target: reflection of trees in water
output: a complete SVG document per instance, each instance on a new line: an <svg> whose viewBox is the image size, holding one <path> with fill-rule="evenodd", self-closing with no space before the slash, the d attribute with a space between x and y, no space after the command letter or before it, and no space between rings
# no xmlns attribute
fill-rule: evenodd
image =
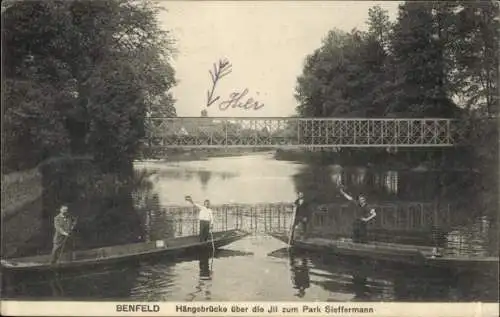
<svg viewBox="0 0 500 317"><path fill-rule="evenodd" d="M235 173L222 171L222 172L206 170L194 169L185 168L183 169L165 169L153 168L155 169L148 168L149 172L155 175L155 182L162 178L171 179L178 179L191 180L194 176L198 176L203 186L207 184L211 177L215 175L219 177L224 180L236 177L239 174Z"/></svg>
<svg viewBox="0 0 500 317"><path fill-rule="evenodd" d="M354 299L361 301L388 299L400 301L489 301L494 300L498 297L497 279L479 272L454 275L445 271L426 268L387 264L382 262L373 262L356 259L341 261L337 259L328 259L318 263L318 260L313 260L314 267L320 268L331 273L326 281L320 282L319 285L334 292L338 292L350 290L355 295ZM351 276L351 282L348 289L341 281L343 275Z"/></svg>
<svg viewBox="0 0 500 317"><path fill-rule="evenodd" d="M387 233L388 237L401 234L411 240L421 240L427 242L431 238L430 231L433 225L440 226L442 231L451 233L451 237L458 235L451 231L457 226L467 224L473 219L487 212L488 208L483 208L474 195L468 193L470 177L460 180L461 172L409 171L380 171L370 168L343 168L339 166L330 166L315 164L309 164L300 169L293 178L297 191L303 191L307 199L312 201L313 205L333 203L346 203L345 199L339 195L338 184L346 185L347 191L356 196L362 193L368 196L368 204L383 204L387 206L377 211L378 217L371 223L372 229L383 230L395 230L399 232ZM349 211L339 210L329 210L324 216L331 220L327 225L336 227L328 231L345 232L350 225ZM487 242L489 250L498 247L498 238L490 234ZM471 236L470 243L479 245L483 242L475 236L468 234L459 234L463 237ZM407 205L411 203L418 203L413 206ZM462 231L474 230L467 228Z"/></svg>
<svg viewBox="0 0 500 317"><path fill-rule="evenodd" d="M330 202L336 197L334 195L339 193L332 190L337 187L330 175L329 169L327 166L315 165L308 165L301 168L299 172L293 176L293 178L295 185L296 191L304 193L306 199L318 204ZM340 201L340 196L336 196Z"/></svg>
<svg viewBox="0 0 500 317"><path fill-rule="evenodd" d="M202 188L205 189L211 177L212 173L211 171L201 170L200 169L197 173L199 178L202 185Z"/></svg>
<svg viewBox="0 0 500 317"><path fill-rule="evenodd" d="M222 172L217 173L217 175L223 180L225 180L233 178L239 175L238 173Z"/></svg>
<svg viewBox="0 0 500 317"><path fill-rule="evenodd" d="M172 218L166 212L164 208L162 208L159 196L154 190L154 187L152 183L146 176L147 175L142 173L138 175L139 179L133 193L135 203L135 207L142 220L142 223L144 227L144 239L150 241L174 236L174 223Z"/></svg>
<svg viewBox="0 0 500 317"><path fill-rule="evenodd" d="M138 274L137 267L129 267L115 267L115 269L82 271L71 273L58 273L36 274L38 275L28 274L18 275L9 280L8 284L3 286L3 296L11 298L31 298L52 300L75 299L85 300L116 299L125 299L129 298L131 289L135 286Z"/></svg>
<svg viewBox="0 0 500 317"><path fill-rule="evenodd" d="M359 260L355 259L316 257L311 257L312 264L311 273L311 283L319 286L328 291L335 293L339 293L354 294L353 299L361 301L368 300L373 300L390 299L392 295L391 285L389 281L391 275L385 276L378 274L373 274L373 269L370 274L371 265Z"/></svg>
<svg viewBox="0 0 500 317"><path fill-rule="evenodd" d="M496 227L496 222L492 221L487 216L483 216L475 219L467 225L458 226L449 231L446 236L445 250L443 251L448 255L458 255L481 256L498 255L498 239L494 239L497 232Z"/></svg>
<svg viewBox="0 0 500 317"><path fill-rule="evenodd" d="M395 273L393 279L394 295L396 300L401 301L441 301L458 300L457 295L459 291L456 283L453 279L442 272L421 270L419 271L414 270L406 272L399 272Z"/></svg>
<svg viewBox="0 0 500 317"><path fill-rule="evenodd" d="M312 283L334 293L350 293L354 295L354 300L365 301L381 300L414 301L492 301L497 300L498 292L498 278L478 272L455 275L445 271L401 265L394 265L381 262L373 262L356 259L348 259L311 257L312 266L310 273Z"/></svg>
<svg viewBox="0 0 500 317"><path fill-rule="evenodd" d="M498 275L494 276L480 272L455 275L442 271L418 270L420 271L404 272L395 273L393 278L395 299L399 301L473 301L490 302L498 300Z"/></svg>
<svg viewBox="0 0 500 317"><path fill-rule="evenodd" d="M349 191L354 195L367 194L374 200L384 199L398 192L398 188L399 180L397 172L377 172L370 169L363 168L355 169L351 168L345 169L337 166L333 167L317 165L309 165L302 168L298 174L294 175L294 180L297 191L301 191L309 197L319 203L326 203L338 201L346 201L338 195L338 186L342 184L348 187Z"/></svg>
<svg viewBox="0 0 500 317"><path fill-rule="evenodd" d="M138 271L136 281L134 287L130 289L128 298L144 301L160 301L168 298L174 284L174 277L173 268L176 264L172 261L166 262L163 261L148 265L142 265Z"/></svg>
<svg viewBox="0 0 500 317"><path fill-rule="evenodd" d="M346 168L339 166L330 166L315 164L307 164L293 177L297 190L310 189L311 192L315 190L326 192L330 191L330 195L337 190L338 184L344 184L355 194L364 193L378 200L389 200L394 199L405 200L432 201L438 198L447 199L454 199L465 191L470 182L468 178L460 179L465 173L457 172L441 172L437 171L427 172L384 170L378 170L374 168L356 168L352 167ZM317 197L329 197L324 193L320 193Z"/></svg>

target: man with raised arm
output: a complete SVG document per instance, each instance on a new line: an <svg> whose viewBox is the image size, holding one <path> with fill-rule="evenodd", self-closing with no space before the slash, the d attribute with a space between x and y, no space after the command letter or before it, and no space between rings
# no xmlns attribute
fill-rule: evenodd
<svg viewBox="0 0 500 317"><path fill-rule="evenodd" d="M355 204L356 210L356 219L353 225L353 237L352 235L353 242L360 243L367 243L367 222L373 219L376 215L375 209L369 208L367 204L366 199L363 195L359 195L357 199L355 199L350 195L345 192L343 186L341 186L340 191L343 196L350 201Z"/></svg>
<svg viewBox="0 0 500 317"><path fill-rule="evenodd" d="M194 206L198 208L199 212L198 218L199 220L199 234L200 242L204 242L209 240L210 232L211 228L213 225L213 213L210 207L210 202L208 199L204 201L204 205L197 204L192 200L191 196L186 196L186 200Z"/></svg>

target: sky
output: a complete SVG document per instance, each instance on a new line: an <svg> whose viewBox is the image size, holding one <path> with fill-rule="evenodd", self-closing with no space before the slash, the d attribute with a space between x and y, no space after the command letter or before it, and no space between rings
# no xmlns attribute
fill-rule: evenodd
<svg viewBox="0 0 500 317"><path fill-rule="evenodd" d="M354 28L361 30L367 30L368 8L378 5L387 10L392 21L396 19L399 2L393 1L376 2L366 1L248 1L164 1L159 3L167 10L159 15L159 19L163 29L169 31L175 40L177 52L173 62L179 84L172 90L176 101L177 116L191 116L198 117L203 109L207 109L209 117L286 117L294 114L297 104L294 95L297 77L301 74L306 56L321 46L321 42L328 32L335 28L349 32ZM232 65L231 73L220 79L215 87L214 97L220 96L219 100L207 108L207 90L212 90L212 82L209 71L219 59L227 59ZM259 109L229 108L220 107L221 102L231 100L232 93L243 93L245 89L249 92L240 99L240 103L244 104L249 97L256 101Z"/></svg>

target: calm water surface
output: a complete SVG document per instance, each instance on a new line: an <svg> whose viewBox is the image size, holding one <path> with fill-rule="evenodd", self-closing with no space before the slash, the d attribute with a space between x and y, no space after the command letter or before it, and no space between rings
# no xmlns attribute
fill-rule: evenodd
<svg viewBox="0 0 500 317"><path fill-rule="evenodd" d="M276 202L293 200L296 194L295 186L292 177L301 171L302 164L291 162L277 161L272 158L272 154L258 154L236 157L226 157L212 158L205 161L192 161L173 163L144 162L136 163L136 169L146 169L154 172L151 180L154 184L154 189L159 195L161 205L176 204L187 205L184 199L185 195L191 194L193 198L201 201L207 198L211 200L213 204L219 204L235 202L242 203Z"/></svg>
<svg viewBox="0 0 500 317"><path fill-rule="evenodd" d="M213 258L207 254L178 259L166 258L152 262L58 275L10 277L3 283L3 297L74 300L104 300L108 299L161 301L165 300L184 301L215 300L282 301L294 300L318 301L453 301L472 300L495 301L498 295L495 276L481 275L455 276L433 271L416 271L406 267L388 267L360 261L350 261L303 254L290 254L283 243L259 231L226 247ZM336 184L342 182L350 188L370 193L370 200L398 203L410 201L445 203L457 198L449 195L452 191L446 184L447 179L453 183L454 176L431 173L400 173L393 171L374 172L364 169L345 170L338 166L312 167L298 163L273 160L272 154L258 154L241 157L213 158L208 160L173 163L143 162L135 164L138 170L147 169L151 174L149 188L136 195L139 201L156 194L161 208L173 205L187 206L183 196L190 194L198 201L208 198L215 204L241 203L246 204L294 201L296 190L320 194L315 197L319 200L344 202L336 190ZM154 217L147 224L152 234L158 237L171 234L172 229ZM204 277L212 271L210 280ZM193 233L184 230L184 235Z"/></svg>
<svg viewBox="0 0 500 317"><path fill-rule="evenodd" d="M283 243L271 237L256 234L239 241L219 251L215 258L164 259L153 263L142 263L133 267L116 267L106 270L86 272L71 275L26 276L24 281L9 285L5 297L71 300L134 300L165 301L201 301L205 300L224 301L287 301L291 300L316 301L451 301L496 300L495 283L485 277L472 276L454 277L435 272L412 271L407 268L374 267L370 263L348 262L299 254L289 254ZM210 281L202 278L210 269L212 274Z"/></svg>

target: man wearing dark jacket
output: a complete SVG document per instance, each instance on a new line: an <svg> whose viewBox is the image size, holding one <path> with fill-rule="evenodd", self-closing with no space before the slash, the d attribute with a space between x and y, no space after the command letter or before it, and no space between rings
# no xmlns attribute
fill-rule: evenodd
<svg viewBox="0 0 500 317"><path fill-rule="evenodd" d="M297 198L294 203L295 211L295 221L293 225L294 229L301 225L304 238L307 234L308 230L308 224L310 216L309 213L309 204L305 201L304 196L302 192L299 192Z"/></svg>
<svg viewBox="0 0 500 317"><path fill-rule="evenodd" d="M54 228L55 230L53 240L53 247L51 257L51 264L55 264L61 255L65 243L71 232L76 224L76 220L68 214L68 207L64 205L60 207L60 212L54 219Z"/></svg>
<svg viewBox="0 0 500 317"><path fill-rule="evenodd" d="M355 199L350 195L345 192L343 186L340 189L341 194L348 200L354 204L355 210L355 215L356 219L353 224L353 232L352 236L353 242L360 243L367 243L367 223L371 220L376 217L375 209L368 207L365 196L361 195L358 196L358 199Z"/></svg>

